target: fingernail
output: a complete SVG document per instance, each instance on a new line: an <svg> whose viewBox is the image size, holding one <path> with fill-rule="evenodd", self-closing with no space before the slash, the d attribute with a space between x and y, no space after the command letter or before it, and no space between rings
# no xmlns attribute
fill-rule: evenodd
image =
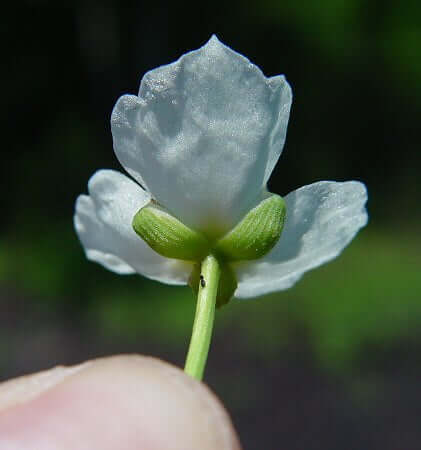
<svg viewBox="0 0 421 450"><path fill-rule="evenodd" d="M59 366L34 374L24 376L0 383L0 412L4 410L23 403L30 401L61 382L68 377L88 366L91 362L86 362L72 367Z"/></svg>

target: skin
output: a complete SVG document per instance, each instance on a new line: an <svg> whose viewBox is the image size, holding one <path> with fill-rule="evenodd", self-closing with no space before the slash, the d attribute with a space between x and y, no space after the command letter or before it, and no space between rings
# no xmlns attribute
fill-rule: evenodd
<svg viewBox="0 0 421 450"><path fill-rule="evenodd" d="M0 383L0 449L5 450L71 450L116 450L240 450L240 445L230 420L221 403L205 385L184 374L181 370L158 359L134 355L121 355L89 361L74 367L59 367Z"/></svg>

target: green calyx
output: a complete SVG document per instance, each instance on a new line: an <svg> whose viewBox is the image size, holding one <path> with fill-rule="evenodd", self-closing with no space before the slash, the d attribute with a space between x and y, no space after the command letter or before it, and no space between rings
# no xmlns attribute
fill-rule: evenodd
<svg viewBox="0 0 421 450"><path fill-rule="evenodd" d="M132 224L134 230L151 248L161 255L170 258L191 261L200 261L209 253L208 250L210 246L208 241L202 234L191 229L157 205L156 203L152 202L137 212L133 219Z"/></svg>
<svg viewBox="0 0 421 450"><path fill-rule="evenodd" d="M285 201L279 195L272 195L262 201L245 216L234 228L219 239L215 240L208 239L205 235L186 226L153 201L138 211L133 219L132 225L135 232L154 250L161 255L170 258L190 261L195 263L189 282L193 290L197 292L199 284L207 281L200 278L200 263L207 256L213 253L221 266L221 275L216 302L217 306L221 306L229 301L233 295L237 286L237 281L231 263L250 260L259 259L265 255L272 249L279 239L283 229L286 213Z"/></svg>
<svg viewBox="0 0 421 450"><path fill-rule="evenodd" d="M286 210L284 199L277 195L273 195L262 201L254 208L229 232L218 241L215 247L216 254L221 255L226 261L241 261L258 259L264 256L272 249L279 239L284 225Z"/></svg>

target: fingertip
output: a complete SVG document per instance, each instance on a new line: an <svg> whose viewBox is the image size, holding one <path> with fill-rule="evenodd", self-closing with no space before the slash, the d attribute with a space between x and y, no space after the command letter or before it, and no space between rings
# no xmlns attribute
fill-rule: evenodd
<svg viewBox="0 0 421 450"><path fill-rule="evenodd" d="M22 376L9 380L0 383L0 412L31 400L35 398L73 374L89 365L90 361L74 366L57 366L53 368L32 374Z"/></svg>
<svg viewBox="0 0 421 450"><path fill-rule="evenodd" d="M84 449L124 449L173 450L184 449L235 450L240 448L229 417L219 401L205 385L187 376L179 369L158 359L135 355L120 355L91 361L25 403L20 403L0 413L0 436L19 441L22 449L33 448L34 442L44 450L73 448Z"/></svg>

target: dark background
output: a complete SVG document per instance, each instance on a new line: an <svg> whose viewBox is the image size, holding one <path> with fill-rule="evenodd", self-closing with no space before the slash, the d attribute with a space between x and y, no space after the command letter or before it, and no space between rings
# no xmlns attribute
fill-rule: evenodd
<svg viewBox="0 0 421 450"><path fill-rule="evenodd" d="M33 0L4 8L0 20L2 35L2 106L0 110L2 130L0 253L0 379L92 357L120 352L137 352L156 355L182 367L188 343L194 311L194 299L188 288L172 288L137 276L121 277L87 261L71 225L75 200L86 188L88 179L98 167L121 170L113 153L109 119L116 98L125 93L136 93L143 73L204 44L212 33L260 66L267 76L284 73L293 88L294 100L286 146L268 187L281 195L305 184L324 179L364 181L368 187L370 223L337 260L307 275L291 290L248 301L233 301L219 312L205 380L229 409L245 449L331 449L416 450L421 446L421 311L420 160L419 129L421 106L421 2L369 1L356 0L227 2L172 3L154 2L50 2Z"/></svg>

